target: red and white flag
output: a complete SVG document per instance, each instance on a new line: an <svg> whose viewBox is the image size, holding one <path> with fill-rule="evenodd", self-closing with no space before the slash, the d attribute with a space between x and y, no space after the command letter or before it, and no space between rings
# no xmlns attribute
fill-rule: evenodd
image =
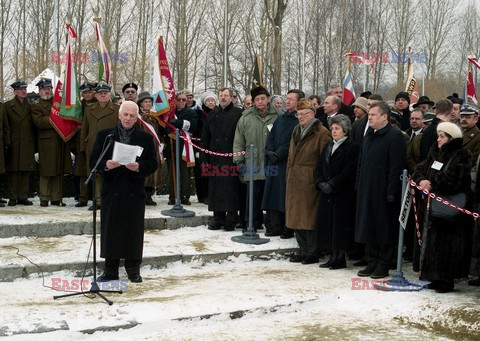
<svg viewBox="0 0 480 341"><path fill-rule="evenodd" d="M354 88L351 76L349 70L347 69L343 84L343 94L342 101L345 105L349 106L350 105L355 101L356 97Z"/></svg>
<svg viewBox="0 0 480 341"><path fill-rule="evenodd" d="M100 32L100 27L98 22L94 22L95 31L97 40L99 57L98 55L99 70L98 77L99 82L103 82L109 85L111 84L111 60L107 50Z"/></svg>

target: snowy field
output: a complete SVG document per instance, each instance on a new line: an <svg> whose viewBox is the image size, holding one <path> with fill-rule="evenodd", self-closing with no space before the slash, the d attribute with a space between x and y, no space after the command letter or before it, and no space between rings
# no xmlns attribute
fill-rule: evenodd
<svg viewBox="0 0 480 341"><path fill-rule="evenodd" d="M468 286L465 280L457 283L453 293L437 294L430 289L417 292L388 292L373 290L371 281L364 282L355 275L360 268L354 268L350 261L347 269L336 270L320 269L317 264L305 265L291 263L276 251L295 247L295 241L272 238L270 243L258 246L234 243L229 239L240 232L209 231L204 225L173 230L151 231L146 237L145 252L147 257L179 255L194 255L187 261L171 261L163 268L142 266L143 284L122 283L123 294L105 293L114 303L110 306L98 297L79 296L53 300L53 296L63 293L44 286L72 284L72 280L81 280L82 271L64 271L34 275L9 282L0 282L0 335L13 340L126 340L386 340L478 340L480 331L480 289ZM85 260L88 249L88 236L65 236L56 238L33 238L19 237L0 239L0 246L13 245L21 246L21 252L39 264L80 262ZM26 265L25 260L1 248L0 267L17 264ZM53 213L49 219L53 222L66 218L71 209L64 211L60 208L48 208ZM237 254L220 261L205 261L200 255L222 254L226 252ZM417 275L410 270L411 264L407 262L404 276L413 281ZM250 256L256 250L271 251L267 256ZM162 208L147 208L147 214L156 215ZM206 213L206 208L194 203L193 209ZM86 289L90 288L91 275L86 275ZM119 275L124 281L126 276L122 268ZM45 245L36 249L33 245ZM67 250L68 243L73 249Z"/></svg>

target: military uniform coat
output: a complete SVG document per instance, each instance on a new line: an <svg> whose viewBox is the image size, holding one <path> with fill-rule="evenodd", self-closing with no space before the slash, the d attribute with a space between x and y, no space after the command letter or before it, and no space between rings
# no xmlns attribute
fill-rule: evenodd
<svg viewBox="0 0 480 341"><path fill-rule="evenodd" d="M72 139L73 142L71 146L73 151L76 156L75 169L75 176L81 176L88 177L87 164L86 155L85 151L81 151L82 138L81 134L81 130L78 130L75 135ZM95 97L92 101L88 102L83 99L81 100L82 110L82 116L84 120L85 114L85 107L92 105L97 101Z"/></svg>
<svg viewBox="0 0 480 341"><path fill-rule="evenodd" d="M236 167L232 157L217 156L212 154L205 154L202 154L202 161L208 164L209 167L206 173L210 172L210 176L208 176L208 207L209 211L239 211L242 205L240 193L242 189L242 185L238 177ZM233 149L233 142L237 123L242 115L242 110L231 103L223 109L220 105L209 113L205 121L200 144L203 148L220 153L232 153ZM212 173L217 170L225 174Z"/></svg>
<svg viewBox="0 0 480 341"><path fill-rule="evenodd" d="M61 172L61 165L63 159L63 174L69 174L72 170L72 163L69 143L65 143L53 127L50 121L50 113L52 105L52 100L40 99L32 105L32 118L37 130L39 161L39 174L42 176L58 176ZM62 155L62 149L63 151L63 158Z"/></svg>
<svg viewBox="0 0 480 341"><path fill-rule="evenodd" d="M298 123L298 119L295 117L296 111L292 111L280 116L274 123L271 132L268 137L265 152L272 151L276 153L279 157L279 162L275 164L267 157L265 158L266 170L267 174L262 205L262 209L269 210L276 210L281 212L285 212L286 180L286 173L288 153L293 130Z"/></svg>
<svg viewBox="0 0 480 341"><path fill-rule="evenodd" d="M10 133L8 121L5 109L4 108L4 104L0 102L0 174L4 174L6 171L5 157L4 153L4 149L6 145L10 145Z"/></svg>
<svg viewBox="0 0 480 341"><path fill-rule="evenodd" d="M402 132L388 123L385 127L376 131L369 130L363 141L357 171L357 196L355 241L359 243L373 243L386 245L393 243L398 229L398 217L402 183L400 177L406 166L406 143ZM393 196L395 202L387 203L387 196Z"/></svg>
<svg viewBox="0 0 480 341"><path fill-rule="evenodd" d="M315 182L314 173L324 147L331 141L331 134L317 119L301 140L300 138L301 130L299 125L296 126L292 134L289 150L289 154L287 163L286 184L286 227L293 229L306 230L315 230L319 193L315 186Z"/></svg>
<svg viewBox="0 0 480 341"><path fill-rule="evenodd" d="M8 165L8 170L14 172L33 172L36 168L36 164L34 159L34 155L36 147L36 130L33 122L30 104L25 100L24 106L14 97L13 99L5 103L5 108L10 129L10 139L11 151L10 160L5 160Z"/></svg>
<svg viewBox="0 0 480 341"><path fill-rule="evenodd" d="M97 134L100 130L111 128L115 126L118 121L118 114L119 106L111 102L107 103L105 107L101 107L99 102L89 105L85 108L81 131L80 151L84 151L86 154L86 159L89 160Z"/></svg>
<svg viewBox="0 0 480 341"><path fill-rule="evenodd" d="M353 246L355 226L355 207L356 203L355 182L359 150L359 144L354 141L349 137L331 154L333 143L332 140L323 150L319 163L316 168L315 183L328 182L331 186L333 190L331 194L326 194L320 193L317 221L320 245L323 250L350 250Z"/></svg>
<svg viewBox="0 0 480 341"><path fill-rule="evenodd" d="M133 259L138 260L142 259L144 231L145 193L144 184L145 178L156 170L158 166L156 158L155 149L152 136L142 131L136 127L129 144L143 147L144 149L140 157L135 161L139 163L139 172L130 171L124 165L105 172L106 160L111 159L113 151L113 143L100 163L98 168L103 175L103 185L101 191L101 251L100 256L104 258L121 259ZM95 142L89 162L91 169L95 166L97 160L101 153L107 134L114 133L113 141L119 141L118 131L116 127L112 129L106 129L99 132Z"/></svg>
<svg viewBox="0 0 480 341"><path fill-rule="evenodd" d="M475 163L480 153L480 130L475 124L473 127L463 131L463 142L462 147L469 150L472 154L472 162Z"/></svg>

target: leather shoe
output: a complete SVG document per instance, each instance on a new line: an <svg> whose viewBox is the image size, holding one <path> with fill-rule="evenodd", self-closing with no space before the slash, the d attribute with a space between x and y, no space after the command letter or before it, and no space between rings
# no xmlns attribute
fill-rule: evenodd
<svg viewBox="0 0 480 341"><path fill-rule="evenodd" d="M438 288L434 291L437 293L446 293L453 292L454 290L454 281L452 280L448 281L438 281Z"/></svg>
<svg viewBox="0 0 480 341"><path fill-rule="evenodd" d="M182 198L181 200L181 204L184 205L191 205L191 203L188 198Z"/></svg>
<svg viewBox="0 0 480 341"><path fill-rule="evenodd" d="M48 205L48 200L41 200L40 202L40 206L43 207L47 207Z"/></svg>
<svg viewBox="0 0 480 341"><path fill-rule="evenodd" d="M224 228L224 226L216 224L212 224L214 225L209 225L208 228L208 230L220 230Z"/></svg>
<svg viewBox="0 0 480 341"><path fill-rule="evenodd" d="M116 280L119 280L119 276L117 275L112 275L104 273L104 274L98 277L97 278L97 282L104 282Z"/></svg>
<svg viewBox="0 0 480 341"><path fill-rule="evenodd" d="M151 198L147 198L145 202L146 205L149 206L155 206L158 204Z"/></svg>
<svg viewBox="0 0 480 341"><path fill-rule="evenodd" d="M319 258L314 256L307 256L302 262L302 264L306 265L311 264L317 263L319 262Z"/></svg>
<svg viewBox="0 0 480 341"><path fill-rule="evenodd" d="M289 239L294 237L294 233L292 232L286 232L284 231L280 236L281 239Z"/></svg>
<svg viewBox="0 0 480 341"><path fill-rule="evenodd" d="M471 280L468 281L468 285L471 286L480 286L480 276L479 278Z"/></svg>
<svg viewBox="0 0 480 341"><path fill-rule="evenodd" d="M17 204L28 206L33 205L33 202L27 199L21 199L17 201Z"/></svg>
<svg viewBox="0 0 480 341"><path fill-rule="evenodd" d="M75 204L75 207L84 207L88 205L86 204L88 203L84 202L79 201L79 202Z"/></svg>
<svg viewBox="0 0 480 341"><path fill-rule="evenodd" d="M235 229L235 227L233 226L226 226L222 229L224 229L224 231L234 231Z"/></svg>
<svg viewBox="0 0 480 341"><path fill-rule="evenodd" d="M269 237L280 236L282 235L282 231L267 231L266 233L265 231L265 236Z"/></svg>
<svg viewBox="0 0 480 341"><path fill-rule="evenodd" d="M290 262L296 263L300 263L304 261L306 257L307 256L296 254L294 254L290 256Z"/></svg>
<svg viewBox="0 0 480 341"><path fill-rule="evenodd" d="M65 207L66 205L65 203L58 201L51 201L51 205L53 205L61 207Z"/></svg>
<svg viewBox="0 0 480 341"><path fill-rule="evenodd" d="M245 227L245 224L241 223L237 223L235 226L235 229L242 229L242 231Z"/></svg>
<svg viewBox="0 0 480 341"><path fill-rule="evenodd" d="M92 204L88 209L89 211L93 211L94 210L94 206ZM100 209L100 205L97 205L96 208L98 211Z"/></svg>
<svg viewBox="0 0 480 341"><path fill-rule="evenodd" d="M328 261L319 265L320 268L330 268L330 266L332 266L334 262L334 259L330 258Z"/></svg>
<svg viewBox="0 0 480 341"><path fill-rule="evenodd" d="M389 267L387 266L382 265L378 265L375 270L370 276L373 279L377 279L384 278L389 276Z"/></svg>
<svg viewBox="0 0 480 341"><path fill-rule="evenodd" d="M0 204L5 204L8 202L5 200L0 198Z"/></svg>
<svg viewBox="0 0 480 341"><path fill-rule="evenodd" d="M8 202L8 206L16 206L17 204L17 200L14 199L10 199Z"/></svg>
<svg viewBox="0 0 480 341"><path fill-rule="evenodd" d="M368 262L366 260L362 259L360 259L360 260L354 263L353 266L367 266L368 264Z"/></svg>
<svg viewBox="0 0 480 341"><path fill-rule="evenodd" d="M134 283L141 283L143 280L140 274L136 274L128 277L131 282Z"/></svg>
<svg viewBox="0 0 480 341"><path fill-rule="evenodd" d="M368 266L365 268L359 271L358 271L357 275L360 277L364 277L369 276L375 271L376 267L376 265L372 265L374 266Z"/></svg>
<svg viewBox="0 0 480 341"><path fill-rule="evenodd" d="M330 270L334 270L346 268L346 261L341 259L335 259L335 260L331 265L329 268Z"/></svg>

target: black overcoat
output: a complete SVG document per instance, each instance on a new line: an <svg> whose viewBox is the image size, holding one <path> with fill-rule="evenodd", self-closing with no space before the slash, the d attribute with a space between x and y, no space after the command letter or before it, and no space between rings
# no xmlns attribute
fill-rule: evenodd
<svg viewBox="0 0 480 341"><path fill-rule="evenodd" d="M472 240L473 218L465 214L459 214L454 222L438 218L430 217L431 227L428 233L426 251L420 279L431 280L445 280L468 277L471 253ZM437 143L433 145L426 160L416 166L412 179L418 184L423 180L429 180L432 185L432 192L438 194L453 194L461 192L467 193L467 197L470 197L470 173L472 156L469 150L462 148L462 139L455 139L438 149ZM440 170L433 169L432 165L436 161L444 164ZM468 199L466 208L471 209L470 203ZM425 206L426 199L420 204ZM450 164L445 168L450 159Z"/></svg>
<svg viewBox="0 0 480 341"><path fill-rule="evenodd" d="M208 176L208 207L209 211L235 211L241 209L242 199L239 193L242 185L237 174L237 168L232 156L228 157L203 153L202 158L204 170L204 176ZM233 153L233 142L237 123L242 115L242 110L231 103L224 108L218 106L212 111L208 115L204 123L200 145L204 148L211 151L222 153Z"/></svg>
<svg viewBox="0 0 480 341"><path fill-rule="evenodd" d="M140 164L138 172L128 170L124 165L105 172L106 161L111 159L113 151L113 143L101 161L98 169L103 175L103 185L101 191L101 251L100 256L104 258L121 259L142 259L144 232L145 192L144 185L145 177L153 173L158 167L154 144L152 136L136 127L129 144L141 146L143 150L142 155L135 160ZM89 162L90 168L94 167L97 160L101 153L103 145L107 135L113 133L115 141L119 141L117 127L102 130L98 133Z"/></svg>
<svg viewBox="0 0 480 341"><path fill-rule="evenodd" d="M325 250L350 250L353 246L355 226L355 208L356 203L355 182L359 150L359 144L348 137L331 155L333 141L328 144L324 149L321 156L320 161L316 168L315 179L316 184L323 182L328 182L331 186L333 190L331 194L326 194L320 193L317 221L320 247Z"/></svg>
<svg viewBox="0 0 480 341"><path fill-rule="evenodd" d="M275 165L267 156L265 161L267 174L262 204L262 209L267 210L276 210L281 212L285 212L286 180L286 174L288 155L292 133L296 125L298 125L298 119L295 117L296 111L292 112L288 112L284 115L279 116L274 123L271 131L267 139L265 151L265 155L270 151L276 152L279 157L279 161Z"/></svg>
<svg viewBox="0 0 480 341"><path fill-rule="evenodd" d="M363 139L357 171L357 196L355 242L362 243L393 244L398 231L398 219L401 191L401 175L406 166L406 142L402 132L388 123L385 127L376 131L371 128ZM388 204L387 199L390 195L394 198L394 202Z"/></svg>

